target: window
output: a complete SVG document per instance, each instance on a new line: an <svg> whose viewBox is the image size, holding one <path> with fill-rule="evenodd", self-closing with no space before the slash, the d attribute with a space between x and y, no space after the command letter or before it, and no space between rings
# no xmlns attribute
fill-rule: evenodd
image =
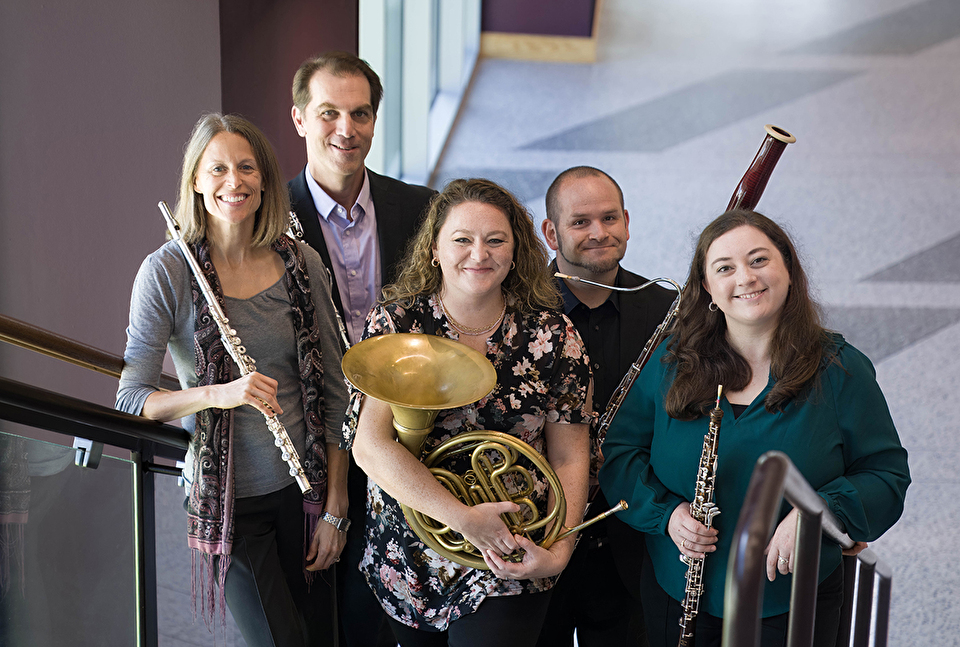
<svg viewBox="0 0 960 647"><path fill-rule="evenodd" d="M359 54L380 74L384 87L384 99L379 110L376 135L367 164L376 171L414 183L427 184L436 166L477 60L480 40L480 0L359 0Z"/></svg>

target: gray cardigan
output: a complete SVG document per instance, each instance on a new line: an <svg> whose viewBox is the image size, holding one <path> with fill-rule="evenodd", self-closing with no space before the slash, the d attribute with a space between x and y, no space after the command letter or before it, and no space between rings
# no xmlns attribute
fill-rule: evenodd
<svg viewBox="0 0 960 647"><path fill-rule="evenodd" d="M182 388L195 387L198 381L195 373L194 338L195 317L192 298L190 269L175 242L170 241L145 259L139 270L133 287L123 369L117 394L116 409L139 416L147 396L157 390L166 350L169 349ZM317 253L306 245L297 243L305 259L313 298L319 317L324 377L325 429L326 442L339 445L342 437L341 427L347 401L347 393L341 367L341 348L330 296L330 278ZM195 416L182 418L182 426L192 434L195 426Z"/></svg>

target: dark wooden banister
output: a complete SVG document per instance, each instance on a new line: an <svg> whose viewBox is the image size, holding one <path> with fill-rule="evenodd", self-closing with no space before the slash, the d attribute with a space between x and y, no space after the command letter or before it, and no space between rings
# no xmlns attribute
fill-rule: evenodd
<svg viewBox="0 0 960 647"><path fill-rule="evenodd" d="M735 540L729 556L724 601L723 647L752 647L759 644L765 570L765 548L774 531L783 498L799 510L798 529L795 545L793 578L787 638L787 647L807 647L813 644L813 634L821 540L821 533L845 549L854 548L854 542L845 532L842 525L786 455L778 451L769 451L760 457L755 466L735 531ZM859 647L874 644L880 647L886 646L892 572L870 549L865 549L854 558L843 558L855 561L857 572L856 590L847 579L843 613L853 610L849 629L841 625L843 643ZM847 643L845 634L851 634L855 639Z"/></svg>
<svg viewBox="0 0 960 647"><path fill-rule="evenodd" d="M33 351L95 371L119 379L123 366L123 361L121 357L26 323L0 313L0 340ZM160 375L159 388L170 391L181 390L177 377L164 373Z"/></svg>

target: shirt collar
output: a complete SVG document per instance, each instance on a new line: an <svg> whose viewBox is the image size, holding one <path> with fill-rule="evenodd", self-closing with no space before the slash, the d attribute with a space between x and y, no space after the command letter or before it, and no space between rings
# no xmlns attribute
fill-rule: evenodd
<svg viewBox="0 0 960 647"><path fill-rule="evenodd" d="M316 207L318 213L323 220L328 220L330 215L337 205L336 201L328 195L324 189L319 185L307 168L305 172L307 185ZM365 168L364 171L364 177L360 192L355 204L360 207L363 213L372 213L372 198L370 188L369 176ZM353 204L350 208L352 212Z"/></svg>
<svg viewBox="0 0 960 647"><path fill-rule="evenodd" d="M569 288L566 281L558 278L560 292L564 302L564 314L568 315L578 306L586 307L582 303ZM619 306L620 294L617 290L612 290L605 303L609 303L619 312L620 308ZM614 285L620 288L623 269L621 266L618 271ZM556 262L554 261L552 270L556 272ZM598 307L603 307L603 303Z"/></svg>

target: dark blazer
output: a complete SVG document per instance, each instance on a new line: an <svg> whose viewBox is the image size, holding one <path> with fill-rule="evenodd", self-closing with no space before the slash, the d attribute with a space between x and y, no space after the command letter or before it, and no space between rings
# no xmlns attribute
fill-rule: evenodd
<svg viewBox="0 0 960 647"><path fill-rule="evenodd" d="M631 364L638 359L644 347L664 318L677 295L675 291L657 283L637 292L623 292L619 294L620 314L620 351L617 365L606 370L616 371L616 383L625 376ZM632 596L639 600L640 592L640 572L644 555L644 535L613 515L604 521L619 575ZM617 285L621 287L634 287L646 283L648 279L620 267ZM609 507L601 490L597 497L591 509L591 514L596 514ZM598 403L598 411L601 415L607 403Z"/></svg>
<svg viewBox="0 0 960 647"><path fill-rule="evenodd" d="M621 317L620 336L620 354L618 370L621 378L627 373L631 364L638 359L645 345L665 317L677 294L674 290L655 284L637 292L620 294ZM617 568L625 585L635 599L640 599L640 574L644 552L644 535L613 515L607 529ZM645 283L648 279L621 269L620 286L633 287Z"/></svg>
<svg viewBox="0 0 960 647"><path fill-rule="evenodd" d="M381 263L381 283L386 284L395 279L407 240L415 234L427 205L436 191L427 187L407 184L398 180L377 174L367 169L377 225ZM288 184L292 209L297 215L303 229L305 241L319 253L326 266L330 268L333 281L333 297L339 312L344 312L335 274L332 270L330 256L318 220L319 216L307 185L306 168Z"/></svg>
<svg viewBox="0 0 960 647"><path fill-rule="evenodd" d="M616 374L623 377L633 362L637 360L645 345L665 317L668 310L677 296L676 292L659 284L655 284L637 292L620 293L620 355ZM619 287L634 287L646 283L648 279L621 268L619 278Z"/></svg>
<svg viewBox="0 0 960 647"><path fill-rule="evenodd" d="M336 572L341 620L340 644L375 645L395 645L396 641L386 625L386 616L357 567L363 554L366 492L367 476L356 466L351 453L348 477L348 493L351 504L348 513L352 526L348 533L347 545L342 555L345 563ZM381 284L387 284L395 278L408 239L416 233L427 204L436 192L426 187L408 184L367 170L375 213L381 263ZM330 272L333 282L332 294L338 311L343 312L342 301L326 243L318 221L319 215L307 184L306 169L288 183L292 208L297 215L303 230L305 241L319 253Z"/></svg>
<svg viewBox="0 0 960 647"><path fill-rule="evenodd" d="M616 382L624 376L633 362L637 360L645 345L665 317L676 296L676 292L659 284L655 284L637 292L623 292L619 294L620 311L619 354L617 366L606 369L614 372ZM634 287L645 283L649 280L621 267L617 279L617 287ZM558 271L555 259L551 264L551 274ZM606 406L607 402L597 403L599 409Z"/></svg>

